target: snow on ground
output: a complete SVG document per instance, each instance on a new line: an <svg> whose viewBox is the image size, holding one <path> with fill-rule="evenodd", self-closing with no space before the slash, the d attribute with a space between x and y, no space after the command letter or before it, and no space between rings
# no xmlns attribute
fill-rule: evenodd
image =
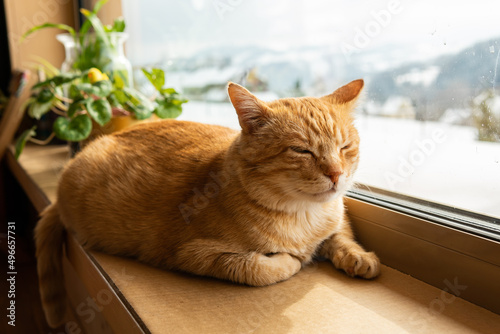
<svg viewBox="0 0 500 334"><path fill-rule="evenodd" d="M210 124L215 124L225 126L239 130L240 128L236 113L233 107L230 103L216 103L218 102L208 103L195 101L191 101L183 105L183 112L180 117L177 118L180 120L187 120Z"/></svg>
<svg viewBox="0 0 500 334"><path fill-rule="evenodd" d="M500 143L491 143L475 141L475 128L440 123L369 116L358 116L356 123L361 137L361 162L357 174L357 181L368 185L386 189L452 206L493 216L500 217ZM217 124L239 129L238 121L233 107L228 103L208 103L192 101L184 105L184 111L179 119L189 120L212 124Z"/></svg>
<svg viewBox="0 0 500 334"><path fill-rule="evenodd" d="M361 161L357 176L359 182L460 208L493 216L500 217L500 143L478 142L475 138L475 128L431 122L419 122L412 120L367 117L358 117L357 124L361 139Z"/></svg>

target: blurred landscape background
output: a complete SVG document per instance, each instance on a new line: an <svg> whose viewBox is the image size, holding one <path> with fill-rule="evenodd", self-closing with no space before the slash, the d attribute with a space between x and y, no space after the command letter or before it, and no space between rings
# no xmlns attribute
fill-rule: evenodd
<svg viewBox="0 0 500 334"><path fill-rule="evenodd" d="M124 11L130 37L127 46L127 54L138 71L145 66L157 66L166 70L168 86L175 87L189 99L180 118L239 128L236 116L227 98L226 87L228 81L239 82L265 101L283 97L321 96L354 79L363 78L366 84L365 95L357 111L357 120L362 142L361 164L358 174L358 182L494 216L500 218L500 104L499 89L500 25L496 24L500 4L482 0L466 3L446 1L353 1L349 3L323 0L311 1L235 1L221 0L163 1L145 0L140 2L125 0ZM429 144L437 130L442 135L443 141ZM146 82L137 81L145 92L151 89Z"/></svg>

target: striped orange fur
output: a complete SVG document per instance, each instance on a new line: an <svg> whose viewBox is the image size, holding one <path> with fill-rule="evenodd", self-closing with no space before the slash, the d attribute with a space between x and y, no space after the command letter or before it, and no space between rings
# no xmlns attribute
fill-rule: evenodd
<svg viewBox="0 0 500 334"><path fill-rule="evenodd" d="M36 230L38 263L42 301L50 325L57 326L64 318L64 292L60 262L64 229L74 234L85 247L117 255L132 257L154 266L224 279L253 286L264 286L290 278L317 255L330 259L336 267L353 276L372 278L379 274L379 260L373 253L367 252L355 242L344 208L343 196L352 183L359 159L359 136L353 124L352 112L363 85L363 80L356 80L321 98L290 98L267 102L261 101L244 88L233 83L228 84L228 93L242 128L241 132L218 126L172 120L159 121L136 126L118 133L102 137L91 143L66 166L60 180L57 202L44 212Z"/></svg>

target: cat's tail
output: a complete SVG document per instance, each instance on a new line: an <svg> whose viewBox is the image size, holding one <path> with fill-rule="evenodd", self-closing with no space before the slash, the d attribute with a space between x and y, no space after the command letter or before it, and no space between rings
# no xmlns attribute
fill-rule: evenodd
<svg viewBox="0 0 500 334"><path fill-rule="evenodd" d="M53 328L57 327L64 321L66 313L66 293L64 283L62 266L63 246L65 233L65 229L60 219L57 203L54 203L49 206L41 213L41 217L35 229L35 239L36 247L37 267L39 283L39 289L43 308L47 322Z"/></svg>

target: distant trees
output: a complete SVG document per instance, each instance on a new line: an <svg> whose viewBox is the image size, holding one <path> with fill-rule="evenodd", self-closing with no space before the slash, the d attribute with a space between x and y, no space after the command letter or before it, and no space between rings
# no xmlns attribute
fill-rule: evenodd
<svg viewBox="0 0 500 334"><path fill-rule="evenodd" d="M475 126L478 130L478 140L483 141L500 142L500 96L497 96L493 88L483 92L472 100L472 114Z"/></svg>

